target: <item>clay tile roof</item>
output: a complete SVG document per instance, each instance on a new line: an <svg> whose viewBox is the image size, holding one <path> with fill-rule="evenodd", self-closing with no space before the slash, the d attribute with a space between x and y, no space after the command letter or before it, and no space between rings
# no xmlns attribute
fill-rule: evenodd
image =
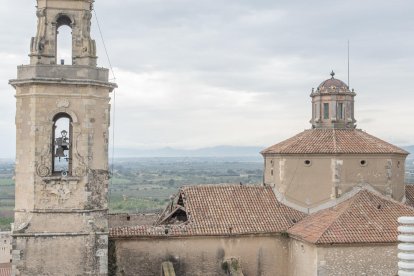
<svg viewBox="0 0 414 276"><path fill-rule="evenodd" d="M260 152L264 155L269 154L398 154L409 155L406 151L369 134L361 130L355 129L310 129L302 132L284 141L270 147Z"/></svg>
<svg viewBox="0 0 414 276"><path fill-rule="evenodd" d="M318 87L320 89L332 87L344 88L348 89L348 85L346 84L342 81L338 79L332 78L331 78L322 82Z"/></svg>
<svg viewBox="0 0 414 276"><path fill-rule="evenodd" d="M284 232L298 221L303 218L305 214L279 203L270 187L241 185L200 185L194 186L183 187L180 191L188 217L187 223L183 225L142 226L134 227L122 227L110 229L110 237L155 236L163 236L202 235L200 236L213 235L246 234L253 233L273 233Z"/></svg>
<svg viewBox="0 0 414 276"><path fill-rule="evenodd" d="M414 207L414 185L405 185L405 192L406 200L406 204L412 207Z"/></svg>
<svg viewBox="0 0 414 276"><path fill-rule="evenodd" d="M11 272L12 268L11 269L11 264L4 264L0 265L0 276L11 276Z"/></svg>
<svg viewBox="0 0 414 276"><path fill-rule="evenodd" d="M290 235L301 240L316 244L328 244L335 243L339 244L360 243L378 243L397 242L398 228L397 218L401 216L414 216L414 209L403 204L383 196L376 192L369 191L364 189L360 191L351 198L333 207L315 213L305 218L287 231Z"/></svg>

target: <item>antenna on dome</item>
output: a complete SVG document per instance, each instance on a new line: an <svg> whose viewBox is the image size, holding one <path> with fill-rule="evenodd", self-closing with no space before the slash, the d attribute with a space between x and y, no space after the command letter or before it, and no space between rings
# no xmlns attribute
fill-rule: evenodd
<svg viewBox="0 0 414 276"><path fill-rule="evenodd" d="M350 86L350 42L348 38L348 46L347 50L348 58L348 89Z"/></svg>

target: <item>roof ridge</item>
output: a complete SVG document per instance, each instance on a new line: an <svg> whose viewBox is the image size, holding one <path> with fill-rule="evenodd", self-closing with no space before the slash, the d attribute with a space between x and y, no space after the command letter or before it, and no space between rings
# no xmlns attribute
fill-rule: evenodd
<svg viewBox="0 0 414 276"><path fill-rule="evenodd" d="M271 188L270 186L258 185L257 184L243 183L241 186L240 183L219 183L215 184L209 183L211 184L198 184L188 185L184 185L179 188L179 192L180 191L191 188L200 188L207 187L205 188L216 187L236 187L255 188L267 189Z"/></svg>

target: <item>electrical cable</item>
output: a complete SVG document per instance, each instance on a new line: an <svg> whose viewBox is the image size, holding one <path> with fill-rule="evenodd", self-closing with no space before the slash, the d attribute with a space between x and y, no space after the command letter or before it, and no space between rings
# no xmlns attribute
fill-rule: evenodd
<svg viewBox="0 0 414 276"><path fill-rule="evenodd" d="M112 186L113 182L114 164L115 144L115 134L116 104L116 97L115 88L113 91L113 96L112 101L113 99L112 110L112 138L111 169L111 178L110 183ZM112 81L116 82L116 78L112 65L107 49L100 25L97 14L95 9L93 9L94 14L100 36L107 59L113 78Z"/></svg>

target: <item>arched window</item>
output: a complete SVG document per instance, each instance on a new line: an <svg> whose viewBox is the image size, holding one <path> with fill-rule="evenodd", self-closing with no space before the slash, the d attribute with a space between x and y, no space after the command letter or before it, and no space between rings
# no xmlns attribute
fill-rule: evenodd
<svg viewBox="0 0 414 276"><path fill-rule="evenodd" d="M58 64L62 64L72 65L72 35L71 22L70 18L65 15L61 15L57 21L56 30L56 58Z"/></svg>
<svg viewBox="0 0 414 276"><path fill-rule="evenodd" d="M53 145L52 149L53 159L53 174L59 174L63 176L71 175L72 167L72 119L68 114L64 113L59 113L54 117L53 134Z"/></svg>

